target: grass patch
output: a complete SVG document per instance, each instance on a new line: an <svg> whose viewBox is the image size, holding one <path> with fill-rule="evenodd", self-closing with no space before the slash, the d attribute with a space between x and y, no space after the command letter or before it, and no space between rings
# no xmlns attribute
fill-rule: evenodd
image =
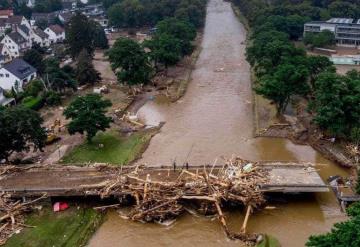
<svg viewBox="0 0 360 247"><path fill-rule="evenodd" d="M107 163L121 165L128 164L137 159L144 150L151 138L156 132L152 129L147 131L141 131L128 136L120 136L120 134L115 131L103 132L97 134L93 139L92 143L87 142L76 147L62 159L62 163L70 163L74 164L79 163L92 162ZM104 147L99 147L101 143Z"/></svg>
<svg viewBox="0 0 360 247"><path fill-rule="evenodd" d="M77 209L73 204L72 207L65 211L56 213L52 212L52 208L50 206L44 207L41 211L30 214L25 223L29 225L36 226L35 228L26 228L18 234L9 239L4 247L17 247L21 246L26 247L49 246L56 247L73 247L84 246L93 233L101 223L104 215L97 213L93 208L81 208Z"/></svg>

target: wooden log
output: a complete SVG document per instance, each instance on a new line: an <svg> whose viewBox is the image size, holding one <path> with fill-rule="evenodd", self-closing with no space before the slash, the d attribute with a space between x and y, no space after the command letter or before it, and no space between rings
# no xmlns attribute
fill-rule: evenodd
<svg viewBox="0 0 360 247"><path fill-rule="evenodd" d="M246 229L247 225L252 209L251 205L248 205L245 217L241 230L242 233L246 233Z"/></svg>
<svg viewBox="0 0 360 247"><path fill-rule="evenodd" d="M222 210L220 206L219 201L214 198L214 203L218 213L219 219L227 235L229 236L229 232L225 217L223 214Z"/></svg>
<svg viewBox="0 0 360 247"><path fill-rule="evenodd" d="M116 207L120 206L120 204L111 204L113 205L108 205L104 206L94 207L93 209L97 210L101 210L109 208Z"/></svg>
<svg viewBox="0 0 360 247"><path fill-rule="evenodd" d="M147 174L145 183L144 188L143 200L146 200L147 196L148 188L150 180L150 174Z"/></svg>
<svg viewBox="0 0 360 247"><path fill-rule="evenodd" d="M213 197L209 196L188 196L184 195L180 197L182 198L180 199L193 200L204 200L211 201L213 202L217 200Z"/></svg>

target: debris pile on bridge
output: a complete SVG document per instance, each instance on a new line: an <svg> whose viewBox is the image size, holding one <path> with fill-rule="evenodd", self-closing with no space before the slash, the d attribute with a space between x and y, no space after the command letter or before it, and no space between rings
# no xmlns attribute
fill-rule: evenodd
<svg viewBox="0 0 360 247"><path fill-rule="evenodd" d="M212 211L216 213L227 235L233 239L238 239L252 243L256 242L257 234L246 234L246 227L249 216L253 210L262 208L266 202L259 186L267 181L268 173L254 163L238 158L234 158L225 162L223 166L218 169L214 169L215 164L211 167L200 169L190 172L189 170L183 169L176 179L166 180L165 175L161 180L157 179L152 179L149 174L142 173L140 167L136 167L133 171L128 171L125 173L121 173L114 179L108 182L99 192L102 197L119 194L132 195L136 203L132 210L127 216L128 219L145 222L162 222L173 219L185 211L185 204L190 201L195 202L203 208L207 212ZM243 205L246 209L246 215L242 229L240 233L231 232L227 225L225 216L222 210L222 205L227 202ZM169 169L168 178L172 172Z"/></svg>
<svg viewBox="0 0 360 247"><path fill-rule="evenodd" d="M34 200L26 202L22 202L18 200L11 199L11 195L8 193L2 193L0 196L0 245L4 245L8 239L14 234L21 231L24 227L28 227L24 223L24 214L31 211L35 203L42 199L46 197L45 195Z"/></svg>

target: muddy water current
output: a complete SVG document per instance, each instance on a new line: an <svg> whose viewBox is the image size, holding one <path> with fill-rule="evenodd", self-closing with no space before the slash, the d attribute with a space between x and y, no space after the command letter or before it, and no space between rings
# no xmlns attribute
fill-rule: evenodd
<svg viewBox="0 0 360 247"><path fill-rule="evenodd" d="M254 122L249 63L245 59L245 47L246 31L233 13L230 3L219 0L210 0L207 9L206 23L201 52L192 75L192 80L184 97L176 103L170 103L160 97L145 104L138 112L139 117L149 125L156 125L162 121L166 122L159 134L154 137L139 163L155 164L170 164L175 160L178 165L188 160L190 164L211 163L222 155L230 157L233 153L250 160L269 160L304 161L318 163L317 167L323 179L335 174L343 175L347 172L325 159L310 147L295 145L288 140L275 138L253 138ZM106 221L90 241L89 246L148 246L241 246L240 242L228 240L222 230L218 221L210 218L184 215L172 225L167 227L153 224L143 224L122 220L116 212L110 212ZM285 201L277 201L272 203L277 209L254 214L249 220L249 230L268 233L276 236L284 247L303 247L307 238L312 234L328 231L333 223L345 219L332 193L321 193L310 196L289 198ZM244 213L240 210L235 212L228 212L227 217L233 230L240 230Z"/></svg>

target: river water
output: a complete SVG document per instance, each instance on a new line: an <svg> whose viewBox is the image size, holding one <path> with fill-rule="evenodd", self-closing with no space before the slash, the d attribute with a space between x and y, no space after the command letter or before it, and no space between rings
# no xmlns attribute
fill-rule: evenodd
<svg viewBox="0 0 360 247"><path fill-rule="evenodd" d="M254 123L250 73L250 68L245 58L245 47L246 31L233 13L230 3L219 0L209 0L201 52L192 75L192 80L184 97L176 103L170 103L160 98L144 105L138 112L139 117L148 124L155 125L162 121L166 122L160 133L155 136L139 162L155 165L170 164L175 160L180 165L186 160L193 164L211 163L223 155L229 157L233 154L252 160L269 160L304 161L318 163L317 167L323 179L335 174L345 175L345 171L325 159L309 146L294 145L288 140L277 138L253 138ZM227 240L217 220L209 218L184 215L174 224L168 227L151 224L144 224L122 220L116 212L110 212L107 221L103 224L90 241L89 246L148 246L241 246L240 242ZM280 202L272 203L277 209L270 211L262 211L251 216L249 223L249 231L269 233L278 238L284 247L302 247L309 235L328 231L333 223L345 219L332 193L324 193L297 199L289 199L286 203ZM244 212L239 211L235 212L228 212L227 216L232 230L240 230Z"/></svg>

